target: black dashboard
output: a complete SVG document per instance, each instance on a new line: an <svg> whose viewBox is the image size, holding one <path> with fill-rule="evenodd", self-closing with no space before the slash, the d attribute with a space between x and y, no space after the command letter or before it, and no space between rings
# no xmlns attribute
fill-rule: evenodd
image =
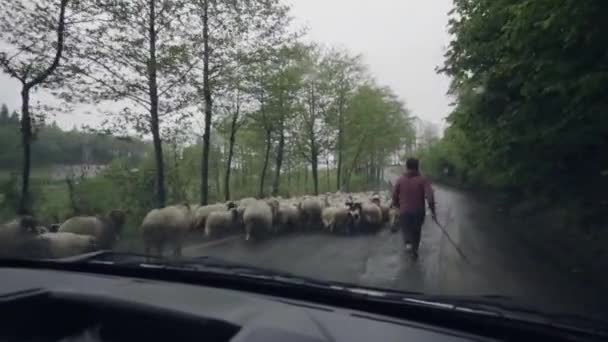
<svg viewBox="0 0 608 342"><path fill-rule="evenodd" d="M94 274L45 269L0 268L0 340L5 341L235 341L247 342L274 341L318 342L323 341L478 341L487 339L447 329L360 311L317 304L265 294L256 294L219 288L111 275Z"/></svg>

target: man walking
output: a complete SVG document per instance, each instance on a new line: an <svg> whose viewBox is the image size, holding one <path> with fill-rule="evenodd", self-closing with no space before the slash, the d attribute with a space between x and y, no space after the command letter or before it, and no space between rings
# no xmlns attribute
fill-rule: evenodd
<svg viewBox="0 0 608 342"><path fill-rule="evenodd" d="M406 160L406 170L404 174L400 176L394 188L392 199L392 206L399 208L400 214L400 223L406 250L410 252L415 261L418 257L418 252L421 236L421 230L425 217L425 197L434 219L436 221L436 216L434 196L430 181L419 173L419 161L413 157Z"/></svg>

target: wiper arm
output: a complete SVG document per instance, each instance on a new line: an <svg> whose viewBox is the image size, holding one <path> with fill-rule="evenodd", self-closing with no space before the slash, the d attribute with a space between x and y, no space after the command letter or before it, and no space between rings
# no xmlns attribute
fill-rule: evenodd
<svg viewBox="0 0 608 342"><path fill-rule="evenodd" d="M66 260L72 262L84 262L94 264L103 264L121 266L192 271L215 272L262 280L268 280L280 283L299 286L314 287L343 292L347 292L352 295L360 297L389 299L390 298L409 298L414 297L419 298L427 296L419 292L410 292L368 288L334 281L323 280L297 275L287 272L266 269L246 264L233 262L218 258L207 256L171 259L158 256L148 256L141 254L112 252L111 250L87 254L74 259Z"/></svg>
<svg viewBox="0 0 608 342"><path fill-rule="evenodd" d="M441 296L429 297L439 302L452 304L457 307L478 310L492 311L504 317L509 316L517 318L524 318L520 316L526 315L530 318L543 320L545 324L556 325L562 327L577 328L583 330L591 330L596 333L608 334L607 326L608 322L594 318L589 317L576 314L550 313L536 309L511 303L512 298L501 295L485 295L481 296L469 297L447 296ZM509 300L509 304L504 302Z"/></svg>

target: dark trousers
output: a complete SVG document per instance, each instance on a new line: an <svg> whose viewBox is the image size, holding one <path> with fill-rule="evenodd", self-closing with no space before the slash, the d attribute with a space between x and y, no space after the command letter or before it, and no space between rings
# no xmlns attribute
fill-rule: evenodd
<svg viewBox="0 0 608 342"><path fill-rule="evenodd" d="M415 251L417 253L421 238L421 229L424 222L425 216L425 212L421 212L417 213L400 213L400 221L402 232L403 239L405 244L412 243L414 253Z"/></svg>

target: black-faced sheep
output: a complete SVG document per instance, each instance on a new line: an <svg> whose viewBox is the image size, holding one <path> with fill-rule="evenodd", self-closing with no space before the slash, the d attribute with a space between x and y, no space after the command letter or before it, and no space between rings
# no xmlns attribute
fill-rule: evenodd
<svg viewBox="0 0 608 342"><path fill-rule="evenodd" d="M322 215L322 219L325 230L326 229L331 233L340 231L341 232L350 233L353 225L353 220L348 206L343 205L341 206L334 206L328 207L323 209Z"/></svg>
<svg viewBox="0 0 608 342"><path fill-rule="evenodd" d="M107 215L99 217L93 216L82 216L72 217L59 226L58 232L64 232L94 236L97 240L97 246L101 249L110 249L119 237L127 217L124 212L120 210L112 210Z"/></svg>

